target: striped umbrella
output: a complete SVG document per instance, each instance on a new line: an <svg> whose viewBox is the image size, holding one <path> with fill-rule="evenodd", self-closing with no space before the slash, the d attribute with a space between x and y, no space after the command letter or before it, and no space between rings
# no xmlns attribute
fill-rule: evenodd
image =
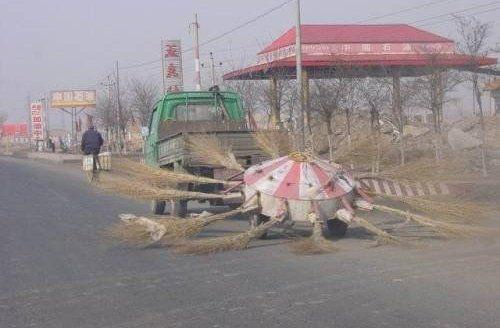
<svg viewBox="0 0 500 328"><path fill-rule="evenodd" d="M340 197L348 193L353 189L354 181L339 165L332 165L326 161L315 157L307 157L300 155L290 155L264 162L258 165L253 166L246 170L244 177L245 184L255 190L267 195L279 198L298 200L326 200Z"/></svg>

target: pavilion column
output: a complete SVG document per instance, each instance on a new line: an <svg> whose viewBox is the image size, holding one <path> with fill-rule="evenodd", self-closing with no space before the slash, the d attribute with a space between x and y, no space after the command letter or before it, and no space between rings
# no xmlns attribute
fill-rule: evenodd
<svg viewBox="0 0 500 328"><path fill-rule="evenodd" d="M271 107L270 120L270 127L273 129L279 129L281 120L280 115L280 104L278 94L278 81L277 77L273 75L270 80L270 103Z"/></svg>
<svg viewBox="0 0 500 328"><path fill-rule="evenodd" d="M402 111L401 90L401 79L400 72L398 68L393 70L393 89L392 96L393 100L392 107L393 115L396 121L397 127L399 131L400 135L399 134L400 152L401 164L405 164L405 152L403 131L404 129L404 116Z"/></svg>

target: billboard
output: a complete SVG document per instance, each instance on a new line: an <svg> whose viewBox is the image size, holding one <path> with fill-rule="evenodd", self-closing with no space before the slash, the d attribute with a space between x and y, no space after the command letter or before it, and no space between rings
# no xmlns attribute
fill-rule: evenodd
<svg viewBox="0 0 500 328"><path fill-rule="evenodd" d="M33 102L30 104L31 118L31 138L35 141L44 139L44 133L43 106L41 102Z"/></svg>
<svg viewBox="0 0 500 328"><path fill-rule="evenodd" d="M27 138L28 136L28 128L27 123L12 123L10 124L6 124L0 125L0 137L15 138Z"/></svg>
<svg viewBox="0 0 500 328"><path fill-rule="evenodd" d="M183 82L182 61L181 40L162 40L161 47L162 55L162 59L164 90L167 92L175 92L183 90Z"/></svg>
<svg viewBox="0 0 500 328"><path fill-rule="evenodd" d="M60 91L52 91L50 98L50 107L53 108L96 108L96 90L62 90Z"/></svg>

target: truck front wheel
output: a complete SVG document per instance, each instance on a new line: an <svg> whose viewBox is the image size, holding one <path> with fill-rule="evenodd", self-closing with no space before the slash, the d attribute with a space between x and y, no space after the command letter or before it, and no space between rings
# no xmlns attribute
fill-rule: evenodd
<svg viewBox="0 0 500 328"><path fill-rule="evenodd" d="M166 203L165 201L153 200L151 202L151 212L156 215L163 215L164 213Z"/></svg>

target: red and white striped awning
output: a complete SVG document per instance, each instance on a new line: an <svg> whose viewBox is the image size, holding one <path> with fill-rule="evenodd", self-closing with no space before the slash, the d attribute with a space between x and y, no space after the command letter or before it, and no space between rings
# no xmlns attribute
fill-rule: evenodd
<svg viewBox="0 0 500 328"><path fill-rule="evenodd" d="M244 181L246 185L264 194L280 198L300 200L323 200L337 198L349 193L353 189L354 183L353 179L337 165L332 165L326 161L318 158L298 159L291 156L285 156L280 158L263 162L263 163L251 167L244 173Z"/></svg>

